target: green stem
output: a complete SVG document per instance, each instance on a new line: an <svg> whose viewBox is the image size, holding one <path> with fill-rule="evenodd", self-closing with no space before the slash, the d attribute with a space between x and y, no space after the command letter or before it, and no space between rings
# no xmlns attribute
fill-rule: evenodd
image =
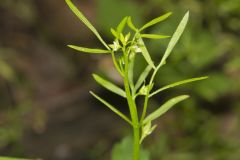
<svg viewBox="0 0 240 160"><path fill-rule="evenodd" d="M127 98L127 100L129 107L131 117L133 126L133 160L139 160L140 144L140 129L139 125L137 109L136 104L133 97L132 96L129 84L128 74L129 70L129 62L128 53L123 48L124 56L125 68L124 85Z"/></svg>
<svg viewBox="0 0 240 160"><path fill-rule="evenodd" d="M149 84L152 84L157 72L161 66L162 67L164 64L165 63L161 63L155 68L150 80Z"/></svg>
<svg viewBox="0 0 240 160"><path fill-rule="evenodd" d="M139 160L140 148L140 131L138 130L140 130L139 126L137 126L133 128L134 143L133 146L134 147L133 150L133 160Z"/></svg>
<svg viewBox="0 0 240 160"><path fill-rule="evenodd" d="M142 115L140 120L140 124L142 124L142 122L144 119L146 115L147 109L149 98L149 93L150 95L149 91L149 89L146 95L145 94L144 105ZM152 75L148 86L152 85L152 84L157 72L162 65L164 65L164 63L160 63L154 70L153 74Z"/></svg>
<svg viewBox="0 0 240 160"><path fill-rule="evenodd" d="M118 64L113 51L111 53L114 65L119 74L123 77L124 76L124 72L123 74Z"/></svg>
<svg viewBox="0 0 240 160"><path fill-rule="evenodd" d="M129 69L130 70L129 73L130 73L129 76L129 82L132 94L132 97L136 96L135 95L135 91L133 78L134 74L133 76L134 69L135 57L137 55L133 55L132 60L130 60Z"/></svg>
<svg viewBox="0 0 240 160"><path fill-rule="evenodd" d="M148 103L149 97L148 98L149 94L149 90L148 90L146 95L145 96L144 103L143 110L140 122L141 125L142 123L143 119L144 120L147 110Z"/></svg>

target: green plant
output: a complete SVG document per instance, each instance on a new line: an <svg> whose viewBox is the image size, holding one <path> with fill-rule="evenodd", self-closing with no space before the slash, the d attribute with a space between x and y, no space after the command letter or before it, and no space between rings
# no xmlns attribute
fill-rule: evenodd
<svg viewBox="0 0 240 160"><path fill-rule="evenodd" d="M115 67L117 71L122 78L123 79L124 89L121 88L109 81L93 73L93 77L96 81L99 84L110 91L121 96L127 100L131 118L129 118L121 112L114 106L90 90L90 92L93 96L126 121L132 127L133 133L133 151L132 156L133 160L139 160L140 147L143 140L154 131L157 125L152 125L152 121L153 121L161 116L176 104L188 98L188 95L180 95L169 100L149 115L147 115L147 111L149 99L156 94L170 88L184 84L205 79L208 77L203 77L193 78L177 82L174 83L153 91L154 87L154 79L160 68L166 64L166 61L183 32L186 26L189 16L189 12L186 13L177 28L170 40L166 50L160 62L157 66L152 60L143 40L144 39L164 39L170 36L154 34L144 34L143 31L148 28L158 23L163 21L169 17L172 13L167 13L150 21L141 27L140 29L135 26L129 16L123 18L123 19L119 24L116 29L111 28L111 32L114 37L113 44L108 45L102 38L98 32L82 13L77 8L70 0L65 0L67 4L75 14L95 35L106 49L94 49L76 46L74 45L67 45L71 48L81 52L97 54L110 54L112 58ZM146 68L139 74L139 78L135 81L133 77L134 74L135 58L142 55L145 60L146 60L147 64ZM139 107L137 107L136 98L143 95L144 99L142 114L140 114ZM127 34L124 33L126 26L128 26L128 30Z"/></svg>

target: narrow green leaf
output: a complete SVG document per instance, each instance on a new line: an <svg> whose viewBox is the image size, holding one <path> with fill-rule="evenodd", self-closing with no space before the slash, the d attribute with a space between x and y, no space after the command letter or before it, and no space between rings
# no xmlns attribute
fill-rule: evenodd
<svg viewBox="0 0 240 160"><path fill-rule="evenodd" d="M143 38L156 39L163 39L171 37L169 36L163 35L151 34L141 34L142 39Z"/></svg>
<svg viewBox="0 0 240 160"><path fill-rule="evenodd" d="M138 89L143 83L146 78L150 72L152 68L149 64L140 75L137 81L135 86L135 90L139 90Z"/></svg>
<svg viewBox="0 0 240 160"><path fill-rule="evenodd" d="M114 37L118 38L118 34L117 31L115 31L112 27L110 30Z"/></svg>
<svg viewBox="0 0 240 160"><path fill-rule="evenodd" d="M124 35L121 33L120 32L120 37L119 38L123 45L127 44L126 43Z"/></svg>
<svg viewBox="0 0 240 160"><path fill-rule="evenodd" d="M165 20L166 19L173 13L170 12L168 13L167 13L152 20L145 24L139 31L141 31L153 25L155 25L155 24Z"/></svg>
<svg viewBox="0 0 240 160"><path fill-rule="evenodd" d="M200 77L188 79L176 82L165 86L155 91L149 95L149 98L164 90L175 87L181 85L189 83L196 81L203 80L209 77L206 76L204 77Z"/></svg>
<svg viewBox="0 0 240 160"><path fill-rule="evenodd" d="M71 1L72 0L65 0L67 4L69 7L78 18L92 31L104 46L105 46L109 51L110 49L106 43L102 38L98 32L94 27L82 13L83 12L80 12L77 8Z"/></svg>
<svg viewBox="0 0 240 160"><path fill-rule="evenodd" d="M169 100L165 103L158 109L149 115L143 120L143 124L145 124L149 122L150 121L152 121L164 114L166 112L176 104L190 97L187 95L180 95L182 96L178 96Z"/></svg>
<svg viewBox="0 0 240 160"><path fill-rule="evenodd" d="M111 110L118 115L123 119L128 122L128 123L132 125L132 122L128 119L130 118L128 118L121 112L112 105L110 104L106 101L94 93L95 92L90 91L91 96L92 95L106 106Z"/></svg>
<svg viewBox="0 0 240 160"><path fill-rule="evenodd" d="M69 45L67 46L78 51L87 53L100 54L111 53L111 51L107 50L98 49L94 49L82 47L73 45Z"/></svg>
<svg viewBox="0 0 240 160"><path fill-rule="evenodd" d="M126 33L125 40L127 42L128 42L129 38L130 40L131 34L129 31L127 35Z"/></svg>
<svg viewBox="0 0 240 160"><path fill-rule="evenodd" d="M130 28L135 31L137 31L137 29L133 23L130 16L129 18L128 16L127 23L129 27Z"/></svg>
<svg viewBox="0 0 240 160"><path fill-rule="evenodd" d="M124 17L117 27L117 31L119 34L123 32L121 31L123 31L128 19L128 17Z"/></svg>
<svg viewBox="0 0 240 160"><path fill-rule="evenodd" d="M177 28L170 41L164 54L163 58L162 58L160 63L159 66L163 66L161 65L165 64L166 60L170 54L174 47L178 41L184 30L188 21L189 16L189 12L187 12L184 16Z"/></svg>
<svg viewBox="0 0 240 160"><path fill-rule="evenodd" d="M143 56L147 62L151 67L155 69L155 66L153 62L147 49L144 43L144 42L141 37L139 33L138 36L137 34L139 49L140 47Z"/></svg>
<svg viewBox="0 0 240 160"><path fill-rule="evenodd" d="M110 82L95 74L93 74L93 76L97 83L98 83L110 91L119 95L125 98L126 98L126 94L125 91L120 88L114 84Z"/></svg>

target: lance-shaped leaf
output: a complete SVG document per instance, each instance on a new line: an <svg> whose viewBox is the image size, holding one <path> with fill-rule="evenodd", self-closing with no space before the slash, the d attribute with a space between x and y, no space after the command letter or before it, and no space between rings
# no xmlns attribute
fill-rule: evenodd
<svg viewBox="0 0 240 160"><path fill-rule="evenodd" d="M126 98L126 94L125 91L120 88L114 84L110 82L95 74L93 74L93 76L97 83L98 83L110 91L112 91L112 92L117 94L125 98Z"/></svg>
<svg viewBox="0 0 240 160"><path fill-rule="evenodd" d="M130 16L129 18L128 16L127 23L129 27L130 28L135 31L137 31L137 29L133 23Z"/></svg>
<svg viewBox="0 0 240 160"><path fill-rule="evenodd" d="M141 34L142 39L143 38L154 39L163 39L171 37L169 36L163 35L153 34Z"/></svg>
<svg viewBox="0 0 240 160"><path fill-rule="evenodd" d="M137 34L139 49L140 47L143 56L147 62L151 67L155 69L155 66L147 49L144 43L144 42L141 37L139 33L138 36Z"/></svg>
<svg viewBox="0 0 240 160"><path fill-rule="evenodd" d="M152 20L145 24L139 31L141 31L145 29L158 23L165 20L166 19L173 13L170 12L168 13L167 13Z"/></svg>
<svg viewBox="0 0 240 160"><path fill-rule="evenodd" d="M178 41L184 30L188 21L189 16L189 12L187 12L184 16L177 28L173 35L171 39L163 56L163 58L162 58L160 63L159 66L163 66L161 65L165 64L166 60L170 54L174 47Z"/></svg>
<svg viewBox="0 0 240 160"><path fill-rule="evenodd" d="M102 38L98 32L94 27L82 13L82 12L78 10L76 6L70 1L72 0L65 0L67 4L69 7L78 18L92 31L104 46L109 50L110 50L110 49L106 43Z"/></svg>
<svg viewBox="0 0 240 160"><path fill-rule="evenodd" d="M115 38L118 38L118 34L117 31L115 31L112 27L110 30L112 34Z"/></svg>
<svg viewBox="0 0 240 160"><path fill-rule="evenodd" d="M149 122L150 121L152 121L164 114L166 112L176 104L190 97L187 95L180 95L182 96L178 96L169 100L165 103L158 109L149 115L143 120L143 124L145 124Z"/></svg>
<svg viewBox="0 0 240 160"><path fill-rule="evenodd" d="M100 54L111 53L111 51L107 50L99 49L95 49L82 47L73 45L69 45L67 46L78 51L87 53Z"/></svg>
<svg viewBox="0 0 240 160"><path fill-rule="evenodd" d="M118 115L123 119L128 122L128 123L132 125L132 122L128 119L130 118L128 118L121 112L112 105L110 104L106 101L91 91L90 90L90 94L91 94L97 99L101 102L111 110Z"/></svg>
<svg viewBox="0 0 240 160"><path fill-rule="evenodd" d="M135 86L135 90L137 90L143 83L146 78L150 72L152 68L149 64L140 75L137 81Z"/></svg>
<svg viewBox="0 0 240 160"><path fill-rule="evenodd" d="M200 77L188 79L181 81L176 82L165 86L159 89L158 89L149 95L149 98L162 91L167 89L175 87L181 85L189 83L196 81L203 80L209 77L206 76L204 77Z"/></svg>
<svg viewBox="0 0 240 160"><path fill-rule="evenodd" d="M122 33L122 31L123 31L128 19L128 17L124 17L117 27L117 30L118 34Z"/></svg>

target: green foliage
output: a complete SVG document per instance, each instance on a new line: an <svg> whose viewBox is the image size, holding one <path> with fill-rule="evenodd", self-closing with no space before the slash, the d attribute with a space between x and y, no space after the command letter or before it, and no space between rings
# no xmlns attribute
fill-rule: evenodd
<svg viewBox="0 0 240 160"><path fill-rule="evenodd" d="M78 51L83 52L97 54L101 54L110 53L110 51L109 50L95 49L88 48L77 46L71 45L69 45L67 46Z"/></svg>
<svg viewBox="0 0 240 160"><path fill-rule="evenodd" d="M197 77L199 78L194 78L188 79L181 81L176 82L163 87L159 89L158 89L149 95L149 97L150 97L158 93L167 89L181 85L192 82L206 79L207 78L209 77Z"/></svg>
<svg viewBox="0 0 240 160"><path fill-rule="evenodd" d="M106 44L100 35L90 22L88 20L76 7L70 0L65 0L67 4L69 7L78 18L92 31L104 46L108 49L109 49L108 45Z"/></svg>
<svg viewBox="0 0 240 160"><path fill-rule="evenodd" d="M97 99L101 102L111 110L115 113L119 115L119 116L125 120L130 124L132 124L132 122L122 113L117 109L115 109L117 108L113 106L100 97L98 96L94 93L90 91L90 95L91 94Z"/></svg>
<svg viewBox="0 0 240 160"><path fill-rule="evenodd" d="M130 16L129 18L128 16L128 20L127 23L129 27L130 28L134 31L137 31L137 29L133 23Z"/></svg>
<svg viewBox="0 0 240 160"><path fill-rule="evenodd" d="M126 93L120 88L114 84L110 82L95 74L93 74L93 76L97 83L98 83L107 89L113 92L114 93L115 93L125 98L126 98Z"/></svg>
<svg viewBox="0 0 240 160"><path fill-rule="evenodd" d="M170 54L176 44L181 36L185 28L188 21L189 16L189 12L187 12L180 23L173 35L169 43L168 44L167 48L164 54L163 58L162 58L160 63L159 66L161 66L166 63L166 60Z"/></svg>
<svg viewBox="0 0 240 160"><path fill-rule="evenodd" d="M167 19L172 13L170 12L168 13L167 13L163 15L152 20L144 25L142 25L144 26L140 28L139 31L142 31L147 28L154 25Z"/></svg>
<svg viewBox="0 0 240 160"><path fill-rule="evenodd" d="M161 35L153 34L141 34L141 38L145 38L154 39L160 39L169 38L170 36Z"/></svg>
<svg viewBox="0 0 240 160"><path fill-rule="evenodd" d="M166 112L172 107L179 102L180 102L190 97L187 95L182 95L171 99L164 104L155 111L149 115L143 120L143 124L145 124L154 120L157 118L158 118L164 114Z"/></svg>
<svg viewBox="0 0 240 160"><path fill-rule="evenodd" d="M149 65L153 68L155 68L155 66L147 49L144 43L144 42L141 37L140 33L137 33L138 43L138 44L143 56Z"/></svg>
<svg viewBox="0 0 240 160"><path fill-rule="evenodd" d="M124 137L121 142L117 143L113 148L112 153L111 160L131 160L131 159L133 152L133 139L129 136L125 137ZM141 149L140 152L140 160L150 160L150 156L148 151L143 149Z"/></svg>
<svg viewBox="0 0 240 160"><path fill-rule="evenodd" d="M119 33L120 35L123 31L128 19L128 17L123 18L122 20L117 27L117 32L119 37Z"/></svg>
<svg viewBox="0 0 240 160"><path fill-rule="evenodd" d="M159 64L155 66L151 56L142 38L159 39L167 38L169 36L165 36L153 34L140 33L145 29L167 19L172 14L170 13L164 14L164 15L154 19L144 25L139 29L134 25L130 17L124 17L119 24L116 29L111 28L111 32L114 37L113 44L107 45L101 38L96 30L80 11L76 8L70 0L66 0L67 3L72 10L87 27L92 30L103 44L111 53L113 62L117 71L123 79L124 85L124 90L123 90L113 83L106 80L95 74L93 74L94 79L101 85L107 89L127 99L128 106L130 111L131 119L128 118L115 107L94 93L90 92L94 97L131 125L133 130L133 145L129 145L132 149L130 150L126 148L127 141L123 141L123 143L116 147L113 153L113 160L122 159L130 159L137 160L146 159L140 153L140 145L145 137L151 134L157 126L155 125L152 126L152 121L160 117L172 107L179 102L188 98L189 96L185 95L179 96L171 99L165 103L159 108L148 115L146 115L148 106L149 98L162 90L195 81L204 79L207 77L203 77L192 79L190 79L174 83L154 92L152 92L154 85L154 81L156 74L165 63L171 52L180 38L188 22L189 12L186 13L177 28L170 40L162 59ZM135 84L134 75L135 58L138 56L142 56L148 64L146 68L139 74L139 78ZM139 95L144 96L144 101L141 119L139 119L139 114L135 100ZM84 48L70 45L71 48L84 52L99 53L104 53L109 52L104 50ZM126 24L128 25L130 32L125 33ZM122 54L116 58L115 53ZM150 75L151 68L154 72ZM121 154L126 153L127 150L129 154ZM147 80L149 76L151 80Z"/></svg>
<svg viewBox="0 0 240 160"><path fill-rule="evenodd" d="M135 90L138 90L139 88L145 80L147 77L152 68L149 64L143 71L140 75L135 85Z"/></svg>

